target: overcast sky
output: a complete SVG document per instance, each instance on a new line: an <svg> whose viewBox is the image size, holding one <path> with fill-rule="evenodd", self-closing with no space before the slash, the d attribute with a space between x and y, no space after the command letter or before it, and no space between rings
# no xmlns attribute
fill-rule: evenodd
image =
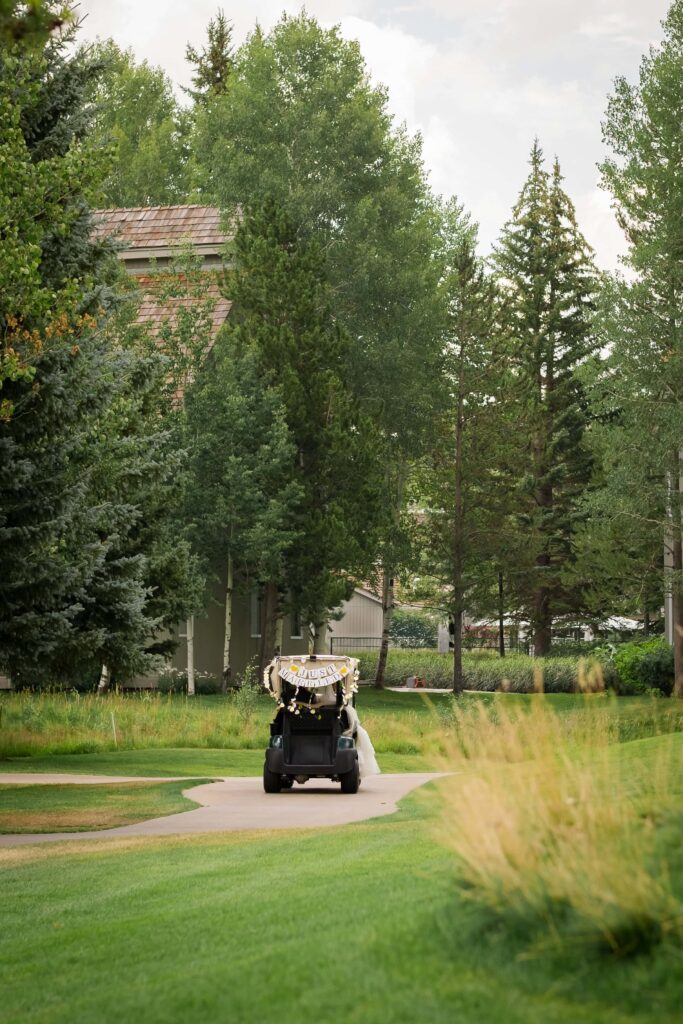
<svg viewBox="0 0 683 1024"><path fill-rule="evenodd" d="M326 25L339 23L344 36L358 39L373 79L387 85L392 113L424 138L424 160L434 189L446 195L456 194L480 224L484 251L490 247L507 217L527 171L528 152L537 134L548 157L558 156L584 232L603 267L614 268L624 244L611 212L609 197L598 188L597 162L604 154L600 125L613 78L621 73L635 80L641 54L661 37L660 23L668 8L668 0L423 0L414 3L383 0L309 0L306 10ZM112 37L120 46L132 48L137 57L162 66L176 83L188 83L188 68L183 58L187 42L201 46L208 20L221 5L234 24L238 44L257 21L268 30L284 10L294 14L302 4L271 0L234 4L218 0L81 0L80 11L86 16L81 38Z"/></svg>

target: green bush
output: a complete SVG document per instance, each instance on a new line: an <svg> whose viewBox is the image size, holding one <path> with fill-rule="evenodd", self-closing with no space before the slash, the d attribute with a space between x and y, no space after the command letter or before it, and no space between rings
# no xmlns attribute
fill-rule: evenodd
<svg viewBox="0 0 683 1024"><path fill-rule="evenodd" d="M160 676L158 682L158 690L163 693L187 694L187 671L171 668L164 671ZM195 693L199 695L214 695L221 692L220 682L215 676L207 672L195 671Z"/></svg>
<svg viewBox="0 0 683 1024"><path fill-rule="evenodd" d="M534 691L535 672L542 669L545 691L551 693L572 693L577 690L582 659L573 657L542 659L516 654L503 658L465 654L463 658L464 685L467 690L491 692L506 688L511 692L526 693ZM387 686L403 686L408 677L414 675L423 677L430 688L451 688L453 679L453 655L426 650L400 650L390 649L384 681ZM376 651L355 653L360 660L361 679L368 680L374 678L378 655ZM614 686L617 680L615 670L610 665L599 665L600 669L606 687ZM598 663L584 661L584 668Z"/></svg>
<svg viewBox="0 0 683 1024"><path fill-rule="evenodd" d="M437 648L438 630L436 623L425 613L396 609L392 617L390 632L390 637L393 645L402 648L416 649Z"/></svg>
<svg viewBox="0 0 683 1024"><path fill-rule="evenodd" d="M607 640L600 638L591 641L579 640L567 638L553 638L552 647L548 657L552 658L574 656L587 658L593 656L599 657L600 652L607 646ZM613 644L610 646L616 646L619 644Z"/></svg>
<svg viewBox="0 0 683 1024"><path fill-rule="evenodd" d="M256 665L248 664L238 681L238 685L233 691L230 696L231 705L244 721L250 721L260 705L264 688L259 681Z"/></svg>
<svg viewBox="0 0 683 1024"><path fill-rule="evenodd" d="M670 697L674 682L674 661L673 650L663 637L655 639L624 644L614 654L614 665L618 678L618 691L625 695L634 695L646 693L653 690Z"/></svg>

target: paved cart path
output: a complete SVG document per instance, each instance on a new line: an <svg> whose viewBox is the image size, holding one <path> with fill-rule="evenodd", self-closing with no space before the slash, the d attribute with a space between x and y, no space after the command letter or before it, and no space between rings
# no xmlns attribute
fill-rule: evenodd
<svg viewBox="0 0 683 1024"><path fill-rule="evenodd" d="M364 780L358 794L341 794L339 785L322 779L275 794L264 794L261 777L229 777L183 791L186 797L202 805L196 809L115 828L97 831L60 833L0 835L0 846L17 846L44 842L105 839L114 836L158 836L258 829L283 829L338 826L393 813L399 800L415 788L440 777L440 773L403 773L374 776ZM100 776L8 775L0 776L0 781L33 782L60 781L94 783L109 783L118 781L157 782L164 780L145 778L126 779Z"/></svg>

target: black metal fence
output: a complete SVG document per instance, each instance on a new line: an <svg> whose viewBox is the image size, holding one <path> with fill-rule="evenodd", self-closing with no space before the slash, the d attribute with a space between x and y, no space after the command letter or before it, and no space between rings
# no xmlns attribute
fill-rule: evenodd
<svg viewBox="0 0 683 1024"><path fill-rule="evenodd" d="M330 649L330 654L340 654L355 651L367 651L380 650L382 637L358 637L332 636L329 641ZM463 638L463 652L474 651L491 650L498 651L498 640L486 638ZM506 638L506 650L529 654L530 646L527 640L516 640L512 641ZM390 637L389 644L390 649L398 650L423 649L418 643L412 643Z"/></svg>
<svg viewBox="0 0 683 1024"><path fill-rule="evenodd" d="M330 654L346 653L352 651L379 650L382 641L382 637L356 637L334 636L330 638ZM427 649L418 641L412 642L406 638L389 638L389 648L396 650ZM436 646L428 649L436 651Z"/></svg>
<svg viewBox="0 0 683 1024"><path fill-rule="evenodd" d="M339 654L357 651L371 651L380 649L382 637L361 637L331 636L329 643L330 654ZM588 653L597 642L574 638L565 634L553 635L554 653L561 654L564 647L567 653ZM497 637L480 637L463 635L463 652L489 651L499 652L499 641ZM530 639L517 636L510 637L505 636L505 652L534 655L534 646ZM399 650L414 649L420 645L390 637L389 644L390 649ZM452 651L452 640L448 650Z"/></svg>
<svg viewBox="0 0 683 1024"><path fill-rule="evenodd" d="M330 654L339 654L351 651L380 650L381 642L382 637L356 637L332 636L330 639Z"/></svg>

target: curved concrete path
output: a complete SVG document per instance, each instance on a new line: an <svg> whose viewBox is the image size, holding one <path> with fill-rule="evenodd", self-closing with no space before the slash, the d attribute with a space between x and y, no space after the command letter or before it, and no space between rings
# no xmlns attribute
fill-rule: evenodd
<svg viewBox="0 0 683 1024"><path fill-rule="evenodd" d="M325 827L343 825L393 813L399 800L415 788L440 777L442 773L405 773L374 776L364 780L358 794L342 795L338 785L323 779L274 794L264 794L261 777L225 777L219 781L194 787L183 792L185 796L202 805L196 809L120 827L97 831L60 833L0 835L0 846L15 846L58 841L93 840L125 836L159 836L259 829L284 829ZM21 783L54 781L83 782L87 784L121 781L147 782L164 780L146 778L124 779L120 777L22 775ZM17 778L10 775L1 777L0 782Z"/></svg>

